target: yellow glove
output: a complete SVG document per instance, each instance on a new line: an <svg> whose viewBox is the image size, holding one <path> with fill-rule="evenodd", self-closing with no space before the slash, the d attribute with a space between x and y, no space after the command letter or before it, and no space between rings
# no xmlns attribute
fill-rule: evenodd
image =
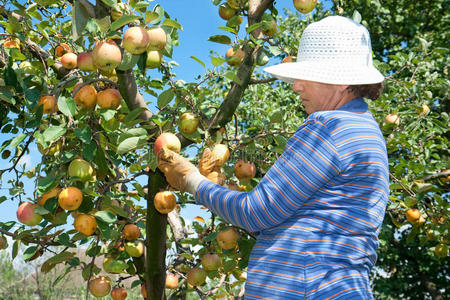
<svg viewBox="0 0 450 300"><path fill-rule="evenodd" d="M186 191L194 194L197 187L201 180L205 179L199 172L197 168L188 160L180 155L166 148L162 148L159 155L158 167L165 175L167 181L172 187L181 191L182 192Z"/></svg>
<svg viewBox="0 0 450 300"><path fill-rule="evenodd" d="M199 162L199 170L202 175L207 176L213 171L215 167L217 162L217 158L214 156L212 151L208 148L206 149L205 149Z"/></svg>

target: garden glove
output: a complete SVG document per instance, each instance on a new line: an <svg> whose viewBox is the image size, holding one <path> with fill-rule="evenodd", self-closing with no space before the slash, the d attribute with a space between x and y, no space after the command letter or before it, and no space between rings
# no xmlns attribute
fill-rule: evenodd
<svg viewBox="0 0 450 300"><path fill-rule="evenodd" d="M178 154L166 148L162 148L161 152L159 154L158 168L163 172L165 176L167 181L172 187L181 191L182 192L188 192L194 195L198 186L203 179L206 179L199 171L189 160Z"/></svg>
<svg viewBox="0 0 450 300"><path fill-rule="evenodd" d="M207 176L213 171L215 167L217 162L217 158L214 156L212 151L208 148L206 148L203 153L201 158L199 162L199 170L202 175Z"/></svg>

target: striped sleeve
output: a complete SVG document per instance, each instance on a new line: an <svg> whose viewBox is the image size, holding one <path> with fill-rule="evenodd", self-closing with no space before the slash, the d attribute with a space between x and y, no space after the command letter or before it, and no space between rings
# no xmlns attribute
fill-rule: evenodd
<svg viewBox="0 0 450 300"><path fill-rule="evenodd" d="M339 156L328 129L324 124L311 115L288 142L284 152L260 182L252 191L247 193L230 190L215 184L207 180L202 181L196 191L197 203L204 205L228 222L252 232L258 231L278 225L291 216L310 198L322 187L326 186L331 179L338 174L340 169Z"/></svg>

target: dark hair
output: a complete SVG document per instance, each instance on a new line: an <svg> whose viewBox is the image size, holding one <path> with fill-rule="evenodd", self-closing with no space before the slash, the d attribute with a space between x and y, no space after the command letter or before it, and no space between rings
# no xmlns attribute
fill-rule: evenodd
<svg viewBox="0 0 450 300"><path fill-rule="evenodd" d="M380 83L371 84L357 85L351 85L348 87L349 91L353 93L355 97L360 97L367 98L372 100L376 100L380 96L383 91L384 87L384 83L382 82Z"/></svg>

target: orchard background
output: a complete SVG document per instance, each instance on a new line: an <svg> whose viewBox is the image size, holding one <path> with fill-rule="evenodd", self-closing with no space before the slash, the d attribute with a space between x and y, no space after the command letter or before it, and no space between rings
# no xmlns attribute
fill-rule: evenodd
<svg viewBox="0 0 450 300"><path fill-rule="evenodd" d="M449 294L449 190L450 184L449 137L448 48L449 32L447 1L377 0L323 1L310 13L302 14L296 10L292 1L255 0L243 1L203 1L205 6L214 6L218 27L203 22L203 16L192 11L183 12L209 32L209 49L197 47L191 56L188 73L177 61L174 49L182 46L183 24L173 17L165 1L134 1L119 3L115 0L41 0L37 1L0 1L0 65L1 187L0 208L15 206L8 219L0 219L0 241L3 262L0 282L4 283L19 259L27 264L39 262L39 274L49 282L53 294L43 295L38 284L34 295L42 299L65 299L74 294L68 290L55 290L73 273L84 286L83 297L89 298L88 283L101 275L110 277L105 286L125 288L137 298L143 285L149 299L187 299L237 298L242 296L248 257L255 238L240 229L236 248L223 250L217 242L217 234L230 226L214 215L202 212L190 223L179 216L194 199L186 194L176 193L179 207L168 214L161 214L154 208L155 193L169 188L157 167L153 144L162 131L176 133L182 144L182 153L196 161L204 148L219 144L227 145L232 155L220 171L229 186L251 190L283 151L287 140L306 117L300 101L289 85L273 79L263 72L261 66L273 64L296 54L301 33L308 24L329 15L344 15L362 23L371 33L375 64L386 77L385 94L369 105L386 138L390 167L391 193L380 239L377 264L372 273L373 291L376 299L442 299ZM111 39L121 49L120 61L109 69L84 71L60 58L65 51L77 54L92 51L96 43ZM30 210L38 215L35 226L19 223L13 214L22 202L37 203L42 195L56 188L77 187L83 194L81 206L74 210L61 209L56 194ZM126 30L135 25L147 30L155 26L164 29L166 41L162 49L146 49L138 55L123 49L122 39ZM86 106L73 96L82 89L77 83L94 86L97 93L110 87L118 89L122 100L119 107ZM203 255L217 253L221 262L219 269L207 271L206 283L191 286L186 279L189 270L202 266ZM145 250L127 244L142 256L132 257L122 232L126 224L136 224L140 230L138 240L145 244ZM238 160L250 161L256 165L256 176L248 182L239 182L232 169ZM85 235L72 225L78 213L93 217L97 226L93 235ZM201 121L194 133L181 132L179 125L180 116L187 111ZM77 158L83 159L93 169L77 175L69 171L69 164ZM176 274L178 281L171 289L165 289L166 273ZM37 105L42 95L53 95L57 105ZM2 284L0 294L1 299L14 299L8 287ZM232 48L243 57L226 57L225 50ZM30 154L37 163L31 165L22 159ZM101 66L102 53L94 64ZM106 257L113 265L103 264ZM190 74L182 79L179 74Z"/></svg>

